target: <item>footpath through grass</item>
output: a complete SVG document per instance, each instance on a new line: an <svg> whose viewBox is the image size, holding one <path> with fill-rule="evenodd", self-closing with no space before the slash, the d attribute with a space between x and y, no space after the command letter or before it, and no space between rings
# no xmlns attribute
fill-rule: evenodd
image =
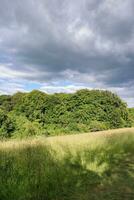
<svg viewBox="0 0 134 200"><path fill-rule="evenodd" d="M76 135L47 138L42 137L33 139L29 139L21 141L13 140L15 141L0 142L0 200L133 200L134 198L134 129L120 129L122 130L117 130L102 132Z"/></svg>

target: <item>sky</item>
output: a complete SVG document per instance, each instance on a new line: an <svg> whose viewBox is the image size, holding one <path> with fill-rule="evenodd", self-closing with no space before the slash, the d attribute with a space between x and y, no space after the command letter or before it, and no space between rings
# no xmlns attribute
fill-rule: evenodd
<svg viewBox="0 0 134 200"><path fill-rule="evenodd" d="M130 107L134 106L134 0L50 0L0 0L0 94L12 94L18 91L27 92L36 89L49 93L60 92L73 92L79 89L87 88L90 89L105 89L117 93Z"/></svg>

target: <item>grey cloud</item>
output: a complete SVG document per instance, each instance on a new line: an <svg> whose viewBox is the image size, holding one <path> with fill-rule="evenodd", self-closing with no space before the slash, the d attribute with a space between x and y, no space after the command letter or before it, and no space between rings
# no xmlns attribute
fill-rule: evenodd
<svg viewBox="0 0 134 200"><path fill-rule="evenodd" d="M82 0L84 1L76 0L38 0L40 1L32 0L14 0L12 1L8 0L0 1L0 63L6 64L11 62L10 68L16 71L31 73L31 76L24 76L24 73L22 78L29 80L43 81L60 80L68 79L72 81L87 83L91 84L90 77L95 77L94 82L108 88L109 87L122 87L131 85L134 85L134 49L133 45L134 41L134 19L133 15L134 11L134 4L133 0L128 0L124 1L120 0ZM72 78L67 77L66 71L70 71L70 73L75 74ZM75 77L79 74L77 81Z"/></svg>
<svg viewBox="0 0 134 200"><path fill-rule="evenodd" d="M100 9L94 19L98 21L97 26L101 34L111 40L115 40L115 42L122 42L124 43L131 39L129 38L132 37L133 37L134 29L134 20L133 15L134 7L134 3L132 0L122 1L121 0L115 1L111 0L113 1L104 1L103 5Z"/></svg>

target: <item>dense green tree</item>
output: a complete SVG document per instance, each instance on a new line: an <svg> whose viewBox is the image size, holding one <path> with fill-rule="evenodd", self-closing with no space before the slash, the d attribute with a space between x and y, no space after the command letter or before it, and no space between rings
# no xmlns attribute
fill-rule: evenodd
<svg viewBox="0 0 134 200"><path fill-rule="evenodd" d="M6 111L10 111L12 109L11 100L12 97L9 95L1 95L0 98L0 108L2 108Z"/></svg>
<svg viewBox="0 0 134 200"><path fill-rule="evenodd" d="M132 111L130 116L130 111L128 111L127 105L115 94L108 91L96 90L91 90L83 89L71 94L58 93L49 95L38 90L34 90L28 93L23 93L19 92L11 96L5 95L0 96L0 118L1 130L6 130L7 133L14 136L20 134L21 135L34 135L43 134L52 135L66 132L75 131L106 130L104 129L117 128L131 126L132 120ZM10 134L14 131L14 134Z"/></svg>
<svg viewBox="0 0 134 200"><path fill-rule="evenodd" d="M42 92L35 90L32 91L32 92L24 94L19 95L19 101L15 103L14 109L17 113L22 114L23 114L29 119L32 121L36 120L37 118L40 121L42 121L43 115L45 111L44 108L45 94Z"/></svg>
<svg viewBox="0 0 134 200"><path fill-rule="evenodd" d="M15 128L14 124L12 120L4 110L0 109L0 138L6 138L11 137L15 129Z"/></svg>

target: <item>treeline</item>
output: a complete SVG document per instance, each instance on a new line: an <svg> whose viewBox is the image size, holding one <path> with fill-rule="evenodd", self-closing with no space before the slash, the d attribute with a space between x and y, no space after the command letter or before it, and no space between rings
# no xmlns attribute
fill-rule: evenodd
<svg viewBox="0 0 134 200"><path fill-rule="evenodd" d="M108 91L95 90L91 90L83 89L85 90L80 90L75 93L71 94L58 93L50 95L37 90L35 90L29 93L23 93L19 92L11 96L9 95L0 95L0 138L18 137L22 137L34 135L54 135L70 133L75 132L81 132L92 131L105 130L114 128L127 127L131 127L134 120L134 110L130 112L126 105L117 95L112 93Z"/></svg>

